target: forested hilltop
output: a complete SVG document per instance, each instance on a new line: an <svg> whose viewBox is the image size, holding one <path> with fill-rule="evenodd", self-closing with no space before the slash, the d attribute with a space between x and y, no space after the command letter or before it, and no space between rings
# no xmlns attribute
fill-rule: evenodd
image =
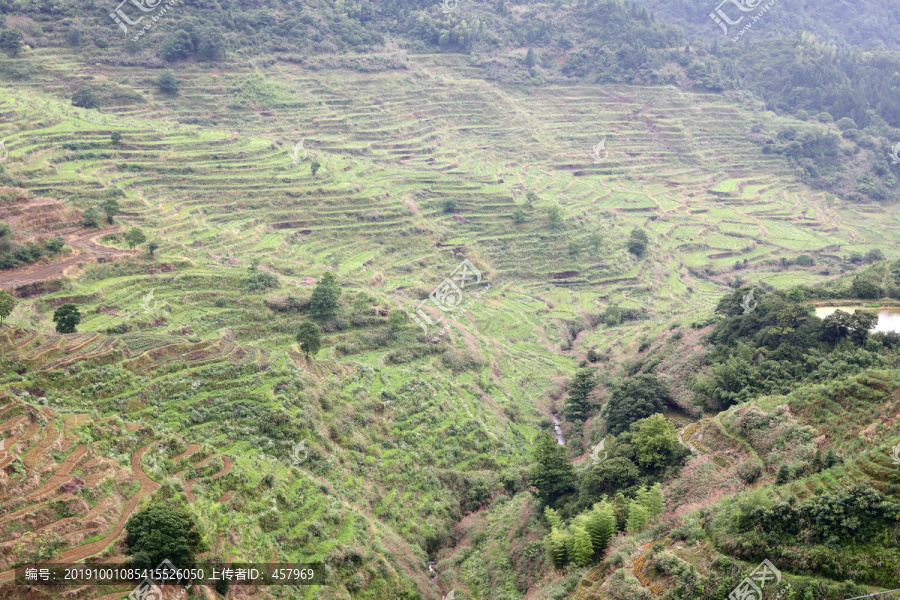
<svg viewBox="0 0 900 600"><path fill-rule="evenodd" d="M900 587L900 335L900 219L896 51L846 45L835 36L864 22L821 12L830 30L789 26L771 11L739 39L702 39L644 6L618 3L313 3L134 2L120 4L0 3L0 597L15 600L122 600L135 586L46 587L13 583L13 567L44 561L153 567L166 559L181 567L247 561L316 563L325 585L252 587L241 582L167 587L167 600L347 600L721 600L759 584L766 600L841 600Z"/></svg>

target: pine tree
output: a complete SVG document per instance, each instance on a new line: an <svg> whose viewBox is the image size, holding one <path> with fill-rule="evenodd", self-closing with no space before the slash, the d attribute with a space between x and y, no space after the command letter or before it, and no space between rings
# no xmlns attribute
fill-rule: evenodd
<svg viewBox="0 0 900 600"><path fill-rule="evenodd" d="M589 395L596 385L596 381L594 378L594 369L589 368L579 369L569 387L565 410L567 420L574 422L578 421L583 422L588 418L590 410Z"/></svg>
<svg viewBox="0 0 900 600"><path fill-rule="evenodd" d="M540 437L534 454L534 458L538 464L533 467L528 477L529 485L536 487L538 496L547 502L551 502L571 489L575 478L574 468L568 458L565 447L558 445L549 434L545 434Z"/></svg>
<svg viewBox="0 0 900 600"><path fill-rule="evenodd" d="M536 62L536 55L532 47L529 47L525 59L525 64L528 68L532 68Z"/></svg>

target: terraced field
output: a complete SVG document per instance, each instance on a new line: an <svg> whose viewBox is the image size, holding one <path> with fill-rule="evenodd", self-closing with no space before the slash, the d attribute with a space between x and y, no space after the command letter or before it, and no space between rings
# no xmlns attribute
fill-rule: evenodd
<svg viewBox="0 0 900 600"><path fill-rule="evenodd" d="M417 597L440 598L469 576L438 550L459 534L454 525L492 500L478 495L488 477L529 464L532 442L561 407L562 387L590 347L599 348L613 364L643 341L662 339L672 327L702 320L736 278L781 286L814 282L846 268L843 255L878 248L897 259L898 216L879 206L855 205L806 188L780 157L760 152L766 133L787 120L715 94L685 93L673 87L550 85L530 90L486 83L458 56L412 56L408 70L371 73L308 70L278 61L261 71L245 66L179 68L180 95L160 95L154 70L83 64L59 49L40 49L18 60L30 68L30 77L0 89L0 134L11 154L4 165L16 194L0 215L34 215L47 205L68 210L55 224L30 224L29 234L60 232L74 252L49 263L0 273L0 285L18 297L19 305L0 331L0 358L10 367L1 384L10 391L0 422L11 457L0 463L1 493L17 501L0 521L0 567L11 567L24 534L9 524L30 514L54 558L121 560L121 525L147 497L184 497L203 525L210 557L325 561L346 581L369 582L375 571ZM396 308L408 313L466 257L483 274L478 297L437 343L411 327L392 333L386 317ZM303 357L293 338L302 315L277 308L293 297L305 300L325 270L336 272L348 308L315 357ZM686 428L683 439L699 451L717 444L716 478L727 479L748 450L708 422ZM86 111L69 106L68 96L82 83L114 82L137 91L143 100ZM79 213L114 195L124 208L114 227L87 233L76 225ZM65 301L78 304L84 316L78 334L57 335L48 316ZM155 256L126 247L120 232L135 225L161 245ZM608 328L596 318L613 303L644 317ZM636 226L647 230L651 245L641 259L626 251L627 234ZM278 287L247 291L247 278L253 264L277 277ZM94 506L60 492L76 477L97 495ZM665 360L664 369L690 369L700 333L696 332L692 352ZM348 598L338 587L302 590L305 598ZM801 253L815 257L815 268L781 266ZM290 453L303 439L310 460L295 465ZM547 212L560 207L564 227L550 228ZM430 580L428 559L439 560L437 585ZM104 420L115 414L140 428ZM123 134L121 147L109 143L113 131ZM271 93L258 95L260 77Z"/></svg>

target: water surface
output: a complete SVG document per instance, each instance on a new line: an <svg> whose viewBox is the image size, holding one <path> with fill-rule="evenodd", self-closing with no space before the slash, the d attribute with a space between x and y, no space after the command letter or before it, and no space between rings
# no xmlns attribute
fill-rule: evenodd
<svg viewBox="0 0 900 600"><path fill-rule="evenodd" d="M857 310L865 310L876 313L879 318L876 326L872 331L881 332L900 332L900 308L867 308L860 306L830 306L826 307L816 307L815 311L815 315L823 319L839 309L850 314Z"/></svg>

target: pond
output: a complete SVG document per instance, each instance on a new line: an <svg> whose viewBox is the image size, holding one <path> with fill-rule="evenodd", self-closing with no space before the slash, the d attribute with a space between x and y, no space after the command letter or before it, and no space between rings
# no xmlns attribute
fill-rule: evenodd
<svg viewBox="0 0 900 600"><path fill-rule="evenodd" d="M834 312L839 309L851 314L856 310L865 310L876 313L879 317L877 326L872 331L881 332L900 332L900 308L866 308L862 306L830 306L826 307L815 307L815 315L823 319Z"/></svg>

